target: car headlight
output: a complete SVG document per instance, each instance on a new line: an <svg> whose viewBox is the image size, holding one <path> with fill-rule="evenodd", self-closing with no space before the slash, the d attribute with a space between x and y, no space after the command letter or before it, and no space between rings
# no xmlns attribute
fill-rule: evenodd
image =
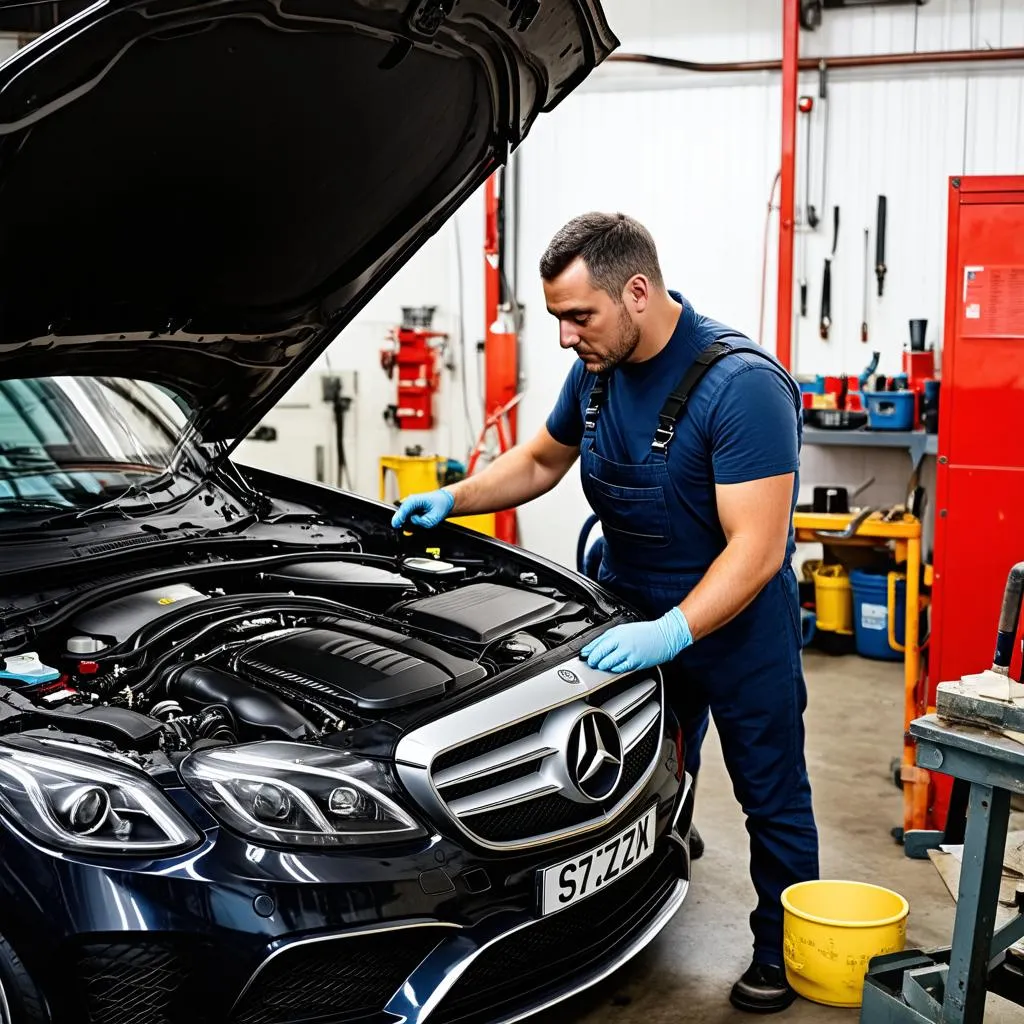
<svg viewBox="0 0 1024 1024"><path fill-rule="evenodd" d="M0 811L42 844L64 851L133 855L176 852L199 844L201 837L153 781L129 769L105 763L103 758L85 756L81 759L35 752L17 744L0 743Z"/></svg>
<svg viewBox="0 0 1024 1024"><path fill-rule="evenodd" d="M208 749L190 754L180 765L181 777L218 818L235 831L260 841L298 846L329 847L377 843L423 837L428 833L387 793L395 791L395 784L385 767L336 750L280 741L266 741L234 746Z"/></svg>

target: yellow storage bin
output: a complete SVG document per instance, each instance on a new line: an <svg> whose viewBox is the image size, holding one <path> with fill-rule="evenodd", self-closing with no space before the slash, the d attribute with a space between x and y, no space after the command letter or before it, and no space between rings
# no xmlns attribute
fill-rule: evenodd
<svg viewBox="0 0 1024 1024"><path fill-rule="evenodd" d="M379 459L380 475L380 500L386 501L388 474L393 474L396 484L398 500L402 500L412 494L434 490L439 486L439 466L447 461L438 456L395 456L384 456Z"/></svg>
<svg viewBox="0 0 1024 1024"><path fill-rule="evenodd" d="M783 893L785 966L789 983L800 996L819 1004L836 1007L857 1007L861 1005L864 979L871 959L876 956L902 951L905 947L909 905L904 897L890 890L866 883L843 881L811 881L790 886Z"/></svg>
<svg viewBox="0 0 1024 1024"><path fill-rule="evenodd" d="M485 513L483 514L451 517L448 522L459 524L467 528L491 537L496 537L496 517L494 513Z"/></svg>
<svg viewBox="0 0 1024 1024"><path fill-rule="evenodd" d="M389 474L393 477L397 491L399 502L412 494L435 490L440 484L440 469L449 460L440 456L396 456L383 456L379 459L380 475L380 501L387 501ZM496 537L496 516L492 513L453 517L449 521L492 537Z"/></svg>
<svg viewBox="0 0 1024 1024"><path fill-rule="evenodd" d="M814 571L816 618L816 629L846 635L853 635L853 603L851 583L845 567L838 565L820 565Z"/></svg>

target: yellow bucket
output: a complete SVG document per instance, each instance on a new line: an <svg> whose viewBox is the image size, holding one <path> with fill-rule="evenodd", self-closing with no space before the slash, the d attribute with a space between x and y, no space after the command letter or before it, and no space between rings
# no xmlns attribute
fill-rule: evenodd
<svg viewBox="0 0 1024 1024"><path fill-rule="evenodd" d="M865 883L845 881L811 881L790 886L781 895L784 912L784 953L787 977L791 986L801 996L816 1003L837 1007L857 1007L861 1005L864 979L870 960L875 956L902 951L905 947L909 905L904 897L887 889Z"/></svg>
<svg viewBox="0 0 1024 1024"><path fill-rule="evenodd" d="M816 629L846 635L853 635L853 602L851 582L844 565L820 565L813 571L815 591Z"/></svg>

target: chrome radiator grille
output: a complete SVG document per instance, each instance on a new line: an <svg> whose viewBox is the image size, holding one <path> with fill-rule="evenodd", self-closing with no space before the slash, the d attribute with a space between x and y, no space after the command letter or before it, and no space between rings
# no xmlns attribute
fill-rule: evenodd
<svg viewBox="0 0 1024 1024"><path fill-rule="evenodd" d="M663 724L662 685L659 674L640 674L618 677L596 672L593 683L574 665L575 672L559 674L554 670L428 726L409 738L422 767L403 764L403 744L399 744L399 771L416 798L432 814L452 821L475 842L497 849L536 845L601 826L634 796L650 778L661 745ZM516 715L503 718L510 725L499 724L502 708L513 706L519 690L523 691ZM567 674L577 683L566 685Z"/></svg>

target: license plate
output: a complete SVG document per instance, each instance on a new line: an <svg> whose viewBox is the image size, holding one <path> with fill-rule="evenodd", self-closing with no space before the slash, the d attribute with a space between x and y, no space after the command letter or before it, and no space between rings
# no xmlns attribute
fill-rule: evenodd
<svg viewBox="0 0 1024 1024"><path fill-rule="evenodd" d="M652 807L644 815L615 837L581 855L546 869L542 872L542 915L547 915L571 906L616 881L650 856L653 851L656 816L656 808Z"/></svg>

